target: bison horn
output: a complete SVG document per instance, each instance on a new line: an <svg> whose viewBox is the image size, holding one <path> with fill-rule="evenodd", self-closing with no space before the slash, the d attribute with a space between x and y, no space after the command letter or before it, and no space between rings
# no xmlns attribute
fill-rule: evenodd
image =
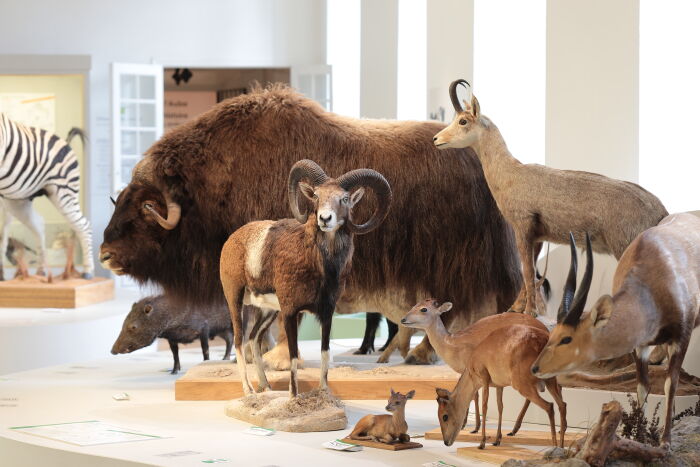
<svg viewBox="0 0 700 467"><path fill-rule="evenodd" d="M378 205L372 217L365 223L361 225L355 225L350 217L348 224L348 228L355 234L360 235L368 233L378 227L388 214L392 199L392 192L389 184L385 178L380 173L370 169L358 169L346 173L337 179L337 182L344 190L349 191L358 186L363 186L372 189L375 193L377 197Z"/></svg>
<svg viewBox="0 0 700 467"><path fill-rule="evenodd" d="M164 194L167 208L167 218L163 218L151 204L147 203L144 207L150 211L160 226L167 230L172 230L176 227L180 220L181 214L181 208L179 204L173 201L168 194Z"/></svg>
<svg viewBox="0 0 700 467"><path fill-rule="evenodd" d="M587 263L583 278L573 301L571 307L564 320L564 323L572 326L576 326L580 320L582 314L586 303L588 293L592 282L593 264L593 257L591 243L589 234L586 231L586 247Z"/></svg>
<svg viewBox="0 0 700 467"><path fill-rule="evenodd" d="M288 179L288 198L291 210L295 219L302 224L306 223L308 217L308 213L301 213L298 200L298 184L303 180L307 180L313 186L319 186L329 179L321 167L311 160L304 159L295 163L290 172Z"/></svg>
<svg viewBox="0 0 700 467"><path fill-rule="evenodd" d="M467 81L463 79L459 79L454 81L450 84L449 91L449 95L452 102L454 108L457 113L466 111L462 106L457 96L457 86L461 84L467 87L471 87Z"/></svg>
<svg viewBox="0 0 700 467"><path fill-rule="evenodd" d="M571 259L570 268L565 285L563 297L558 311L557 320L559 323L565 318L570 308L576 288L577 263L576 244L573 234L570 231L570 239Z"/></svg>

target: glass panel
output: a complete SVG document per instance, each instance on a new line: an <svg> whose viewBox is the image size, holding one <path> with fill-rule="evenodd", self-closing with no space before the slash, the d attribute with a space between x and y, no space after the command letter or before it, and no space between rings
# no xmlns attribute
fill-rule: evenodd
<svg viewBox="0 0 700 467"><path fill-rule="evenodd" d="M129 155L136 155L140 154L137 147L137 131L129 131L123 130L121 133L121 153Z"/></svg>
<svg viewBox="0 0 700 467"><path fill-rule="evenodd" d="M139 131L139 154L143 154L156 140L156 131Z"/></svg>
<svg viewBox="0 0 700 467"><path fill-rule="evenodd" d="M300 92L308 97L313 98L312 93L312 77L307 74L299 76L299 82Z"/></svg>
<svg viewBox="0 0 700 467"><path fill-rule="evenodd" d="M143 127L154 127L156 118L155 115L155 104L139 104L139 119L138 126Z"/></svg>
<svg viewBox="0 0 700 467"><path fill-rule="evenodd" d="M120 90L122 98L137 98L137 76L131 75L120 75Z"/></svg>
<svg viewBox="0 0 700 467"><path fill-rule="evenodd" d="M124 186L128 185L131 180L132 176L132 168L137 164L138 159L134 158L129 158L121 160L121 167L122 171L121 174L122 182Z"/></svg>
<svg viewBox="0 0 700 467"><path fill-rule="evenodd" d="M322 103L330 97L327 94L328 90L327 82L328 76L324 74L319 74L314 76L315 86L315 95L313 98Z"/></svg>
<svg viewBox="0 0 700 467"><path fill-rule="evenodd" d="M137 104L129 103L121 103L121 125L128 127L134 127L138 126L138 118L137 114L138 110Z"/></svg>
<svg viewBox="0 0 700 467"><path fill-rule="evenodd" d="M155 99L155 76L139 76L139 98L144 99Z"/></svg>

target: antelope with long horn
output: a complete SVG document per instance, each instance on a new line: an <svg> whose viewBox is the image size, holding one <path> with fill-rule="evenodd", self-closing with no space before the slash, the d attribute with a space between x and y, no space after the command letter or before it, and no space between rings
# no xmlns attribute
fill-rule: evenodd
<svg viewBox="0 0 700 467"><path fill-rule="evenodd" d="M313 161L303 160L294 164L289 175L287 187L289 203L294 218L277 221L258 221L249 223L234 232L225 243L221 252L220 271L222 285L231 314L234 330L234 342L244 393L253 393L246 371L245 359L242 353L242 327L241 308L244 303L250 303L264 309L257 334L253 338L253 352L258 378L258 390L268 390L270 386L265 375L260 345L262 337L280 312L283 319L291 360L290 397L296 396L298 391L297 376L298 357L297 338L298 317L303 310L314 314L321 323L321 350L322 358L320 387L327 390L327 381L331 324L336 302L342 293L352 260L354 236L369 233L380 225L388 213L392 198L390 186L381 173L368 169L353 170L335 179L331 178ZM353 221L352 210L363 197L366 187L374 191L378 202L375 212L366 223L358 225ZM300 207L299 190L312 207L310 213Z"/></svg>
<svg viewBox="0 0 700 467"><path fill-rule="evenodd" d="M571 239L572 261L557 325L550 335L548 343L532 367L533 375L543 378L579 370L599 360L615 358L632 353L636 362L638 402L643 405L649 392L648 361L652 345L666 345L668 356L668 371L665 387L665 425L661 441L665 447L669 447L672 423L673 402L681 368L693 329L700 324L700 219L692 214L682 213L668 216L656 226L642 233L634 240L621 257L613 279L613 296L605 295L598 299L589 312L583 314L592 271L592 257L587 248L588 262L581 289L571 301L575 288L576 267L575 242Z"/></svg>
<svg viewBox="0 0 700 467"><path fill-rule="evenodd" d="M587 172L555 169L536 164L523 164L511 155L496 125L480 112L479 102L473 94L469 103L460 104L456 89L461 85L471 88L467 81L460 79L451 83L449 91L456 115L451 124L433 137L434 145L440 149L472 147L481 162L489 188L502 214L514 229L523 270L524 284L520 294L511 308L515 311L523 311L534 314L536 310L535 265L535 249L543 240L564 245L568 240L568 235L571 231L580 242L585 232L589 232L594 251L613 255L618 259L638 234L658 224L668 213L657 197L635 184Z"/></svg>

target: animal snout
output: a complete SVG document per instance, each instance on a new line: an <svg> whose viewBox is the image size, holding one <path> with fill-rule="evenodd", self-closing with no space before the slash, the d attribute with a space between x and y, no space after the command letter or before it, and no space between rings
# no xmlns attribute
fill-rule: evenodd
<svg viewBox="0 0 700 467"><path fill-rule="evenodd" d="M319 220L325 224L329 223L332 219L333 215L329 213L327 216L322 215L324 214L319 214Z"/></svg>
<svg viewBox="0 0 700 467"><path fill-rule="evenodd" d="M534 365L531 369L531 371L533 375L537 375L538 372L539 374L539 367L538 365Z"/></svg>

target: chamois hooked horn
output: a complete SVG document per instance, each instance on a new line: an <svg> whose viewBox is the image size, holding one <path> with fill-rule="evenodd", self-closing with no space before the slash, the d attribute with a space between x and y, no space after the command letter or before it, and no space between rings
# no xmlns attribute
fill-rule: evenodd
<svg viewBox="0 0 700 467"><path fill-rule="evenodd" d="M181 215L181 208L179 204L172 200L168 193L164 191L163 196L164 196L167 208L167 218L163 218L149 202L143 205L154 217L161 227L167 230L173 230L179 222Z"/></svg>
<svg viewBox="0 0 700 467"><path fill-rule="evenodd" d="M361 225L355 225L351 218L348 221L348 228L355 234L360 235L368 233L378 227L388 214L392 199L392 192L389 184L382 174L372 169L357 169L346 173L338 178L337 182L344 190L349 191L358 186L362 186L370 188L374 191L377 197L378 205L372 217L365 223Z"/></svg>
<svg viewBox="0 0 700 467"><path fill-rule="evenodd" d="M310 182L312 186L317 186L322 184L329 179L329 178L320 166L313 161L306 159L296 162L290 171L288 179L288 198L290 207L294 217L300 223L305 224L308 218L308 213L301 213L299 208L298 197L298 185L302 180L306 180Z"/></svg>
<svg viewBox="0 0 700 467"><path fill-rule="evenodd" d="M557 316L557 321L560 322L566 317L571 306L576 288L577 262L576 243L573 234L571 231L569 235L570 239L571 261L569 271L565 285L562 300Z"/></svg>
<svg viewBox="0 0 700 467"><path fill-rule="evenodd" d="M472 87L466 80L462 79L457 79L450 84L449 91L449 95L454 108L457 113L465 111L460 102L457 96L457 86L461 84L467 87Z"/></svg>
<svg viewBox="0 0 700 467"><path fill-rule="evenodd" d="M564 319L564 323L572 326L576 326L580 320L582 314L586 303L588 293L592 282L593 264L593 256L590 237L587 231L586 234L586 253L587 263L583 278L577 292L569 311Z"/></svg>

